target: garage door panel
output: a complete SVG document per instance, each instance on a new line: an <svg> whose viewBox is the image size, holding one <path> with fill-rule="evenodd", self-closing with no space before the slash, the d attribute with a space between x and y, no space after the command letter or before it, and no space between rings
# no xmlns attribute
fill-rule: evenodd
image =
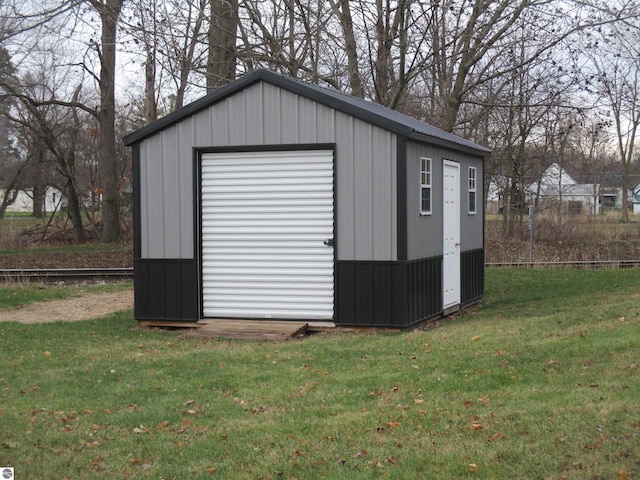
<svg viewBox="0 0 640 480"><path fill-rule="evenodd" d="M329 151L300 151L296 152L271 152L208 154L202 156L201 217L203 307L205 317L333 319L334 287L334 248L323 243L332 236L334 231L333 154Z"/></svg>

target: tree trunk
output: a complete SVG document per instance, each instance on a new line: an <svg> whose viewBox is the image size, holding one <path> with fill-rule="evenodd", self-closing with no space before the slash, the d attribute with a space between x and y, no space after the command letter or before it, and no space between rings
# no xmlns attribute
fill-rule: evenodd
<svg viewBox="0 0 640 480"><path fill-rule="evenodd" d="M183 106L185 93L188 83L189 76L193 69L195 51L204 19L204 13L207 0L200 0L196 20L193 28L193 32L191 36L185 38L184 52L185 52L184 58L179 61L179 82L173 106L175 111Z"/></svg>
<svg viewBox="0 0 640 480"><path fill-rule="evenodd" d="M155 84L156 74L156 64L155 45L148 45L146 51L145 74L145 101L144 106L146 123L149 123L157 119L157 108Z"/></svg>
<svg viewBox="0 0 640 480"><path fill-rule="evenodd" d="M41 185L33 185L32 194L33 206L32 211L34 218L43 218L44 214L44 197L45 191Z"/></svg>
<svg viewBox="0 0 640 480"><path fill-rule="evenodd" d="M74 244L81 244L84 240L84 228L81 213L81 209L78 197L78 192L72 179L68 178L67 187L68 197L67 195L68 216L72 223L74 238Z"/></svg>
<svg viewBox="0 0 640 480"><path fill-rule="evenodd" d="M345 52L347 56L349 81L352 95L360 98L364 98L364 91L358 63L357 46L354 33L353 22L349 4L349 0L339 0L339 6L335 0L330 0L331 7L338 16L341 24L343 33L345 40Z"/></svg>
<svg viewBox="0 0 640 480"><path fill-rule="evenodd" d="M121 236L120 225L118 177L115 131L115 99L114 88L116 53L117 23L124 0L91 0L92 4L100 16L102 25L101 44L100 95L101 96L100 109L98 117L100 133L99 153L103 191L103 219L102 242L117 242Z"/></svg>
<svg viewBox="0 0 640 480"><path fill-rule="evenodd" d="M238 12L238 0L211 0L211 17L208 35L209 45L206 76L207 92L210 92L234 80L236 72L236 42L239 19Z"/></svg>

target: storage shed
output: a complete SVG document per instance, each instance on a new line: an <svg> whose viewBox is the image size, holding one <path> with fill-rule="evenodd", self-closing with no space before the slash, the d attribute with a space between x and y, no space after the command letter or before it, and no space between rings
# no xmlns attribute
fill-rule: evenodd
<svg viewBox="0 0 640 480"><path fill-rule="evenodd" d="M260 69L247 75L124 137L133 152L135 316L139 320L176 323L218 318L249 319L288 319L332 322L339 326L406 327L431 317L440 316L482 299L484 289L483 165L488 149L371 102Z"/></svg>

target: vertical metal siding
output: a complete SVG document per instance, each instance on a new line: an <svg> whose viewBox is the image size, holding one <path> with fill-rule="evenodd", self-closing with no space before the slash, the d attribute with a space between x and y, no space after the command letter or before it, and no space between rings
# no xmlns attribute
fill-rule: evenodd
<svg viewBox="0 0 640 480"><path fill-rule="evenodd" d="M462 250L466 251L484 248L484 230L483 226L484 218L484 192L483 163L481 159L470 157L465 157L461 162L461 235L461 240ZM468 214L468 166L476 167L476 214Z"/></svg>
<svg viewBox="0 0 640 480"><path fill-rule="evenodd" d="M174 126L143 142L140 151L140 214L141 258L165 258L169 259L192 258L194 254L193 241L193 180L191 147L184 148L183 128ZM190 161L182 161L181 159L188 156Z"/></svg>
<svg viewBox="0 0 640 480"><path fill-rule="evenodd" d="M483 171L483 162L481 158L458 152L414 142L409 142L407 148L407 222L408 260L434 257L442 254L442 187L441 183L442 175L442 159L445 158L460 162L460 208L461 250L465 251L480 248L484 245L482 224L484 209L483 183L482 179ZM433 176L432 189L433 214L425 216L419 214L419 161L420 157L432 158ZM467 202L467 196L468 192L467 183L468 166L475 166L477 170L477 213L473 215L468 215Z"/></svg>
<svg viewBox="0 0 640 480"><path fill-rule="evenodd" d="M462 304L468 304L481 299L484 294L484 248L463 253L461 257L461 273L462 277L461 282L461 300Z"/></svg>
<svg viewBox="0 0 640 480"><path fill-rule="evenodd" d="M201 205L203 304L204 317L292 318L309 319L333 319L334 287L334 248L323 243L334 235L333 151L309 151L206 154L202 156L202 200Z"/></svg>
<svg viewBox="0 0 640 480"><path fill-rule="evenodd" d="M330 143L336 143L336 182L338 244L337 255L344 260L396 261L397 200L396 195L396 137L392 133L269 84L258 83L165 130L143 141L141 147L141 222L144 226L141 231L142 258L193 258L194 231L193 224L193 148L264 145ZM173 212L165 212L163 204L174 204ZM165 239L164 231L175 229ZM172 216L178 211L178 219Z"/></svg>

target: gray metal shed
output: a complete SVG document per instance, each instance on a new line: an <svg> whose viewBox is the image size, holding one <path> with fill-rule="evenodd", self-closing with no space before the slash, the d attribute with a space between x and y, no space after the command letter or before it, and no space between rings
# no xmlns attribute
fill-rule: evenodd
<svg viewBox="0 0 640 480"><path fill-rule="evenodd" d="M483 166L488 149L376 104L264 70L254 71L177 111L124 137L133 150L135 315L138 320L193 322L209 318L326 320L340 326L406 327L481 300L484 291Z"/></svg>

